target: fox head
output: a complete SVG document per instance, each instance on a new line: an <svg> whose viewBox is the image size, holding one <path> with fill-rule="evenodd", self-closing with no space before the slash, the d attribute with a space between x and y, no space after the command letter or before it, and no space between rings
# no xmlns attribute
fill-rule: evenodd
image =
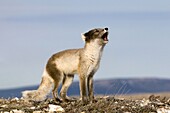
<svg viewBox="0 0 170 113"><path fill-rule="evenodd" d="M95 28L97 29L93 29L83 34L82 33L82 38L86 43L90 43L96 41L101 45L104 45L108 43L108 28Z"/></svg>

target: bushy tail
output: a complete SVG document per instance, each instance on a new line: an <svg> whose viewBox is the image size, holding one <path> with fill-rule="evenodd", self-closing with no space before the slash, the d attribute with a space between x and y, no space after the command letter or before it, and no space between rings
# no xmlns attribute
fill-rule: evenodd
<svg viewBox="0 0 170 113"><path fill-rule="evenodd" d="M46 69L43 74L41 83L38 89L37 90L23 91L22 93L22 97L27 100L40 101L42 101L46 99L46 97L50 92L53 84L53 80L52 79L48 74L46 71Z"/></svg>

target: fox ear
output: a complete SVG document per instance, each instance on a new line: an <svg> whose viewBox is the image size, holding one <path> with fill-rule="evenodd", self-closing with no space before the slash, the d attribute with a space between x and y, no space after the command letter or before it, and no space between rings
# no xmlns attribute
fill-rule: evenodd
<svg viewBox="0 0 170 113"><path fill-rule="evenodd" d="M87 41L88 37L88 32L83 34L82 32L81 36L83 40L83 41Z"/></svg>
<svg viewBox="0 0 170 113"><path fill-rule="evenodd" d="M86 38L84 34L82 32L81 36L83 41L85 42Z"/></svg>

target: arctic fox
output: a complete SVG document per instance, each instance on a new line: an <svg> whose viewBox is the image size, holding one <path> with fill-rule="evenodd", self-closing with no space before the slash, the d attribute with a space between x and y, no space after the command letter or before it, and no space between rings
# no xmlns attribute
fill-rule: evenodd
<svg viewBox="0 0 170 113"><path fill-rule="evenodd" d="M45 99L48 94L51 90L51 88L53 88L52 90L53 98L59 101L67 101L71 100L67 95L67 91L73 80L74 76L74 74L78 74L79 75L80 83L80 92L81 98L83 103L85 103L89 100L91 102L93 102L94 98L93 87L93 77L96 71L98 70L104 46L108 43L108 28L97 28L89 31L83 34L82 33L82 38L85 42L85 44L84 48L76 49L71 49L62 51L55 54L51 56L47 63L43 73L42 80L38 89L37 90L27 91L22 92L23 98L25 99L37 101L41 101ZM62 87L60 93L60 97L62 98L59 98L58 93L58 88L61 82L62 80ZM88 92L88 97L87 95Z"/></svg>

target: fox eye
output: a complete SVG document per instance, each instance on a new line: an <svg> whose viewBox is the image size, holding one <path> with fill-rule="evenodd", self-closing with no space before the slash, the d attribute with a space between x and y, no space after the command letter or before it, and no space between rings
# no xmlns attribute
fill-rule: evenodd
<svg viewBox="0 0 170 113"><path fill-rule="evenodd" d="M99 30L96 30L96 32L99 32Z"/></svg>

